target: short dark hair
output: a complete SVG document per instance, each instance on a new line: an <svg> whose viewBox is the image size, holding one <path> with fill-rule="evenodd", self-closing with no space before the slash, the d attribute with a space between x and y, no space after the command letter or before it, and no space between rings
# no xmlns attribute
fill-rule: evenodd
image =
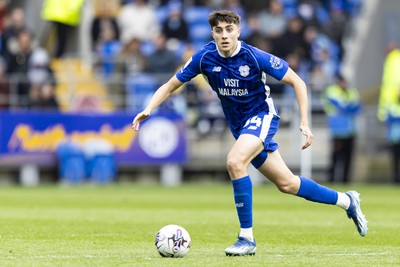
<svg viewBox="0 0 400 267"><path fill-rule="evenodd" d="M212 28L218 25L220 22L233 23L237 25L241 24L240 23L240 16L236 13L232 11L228 10L218 10L211 12L208 18L208 21L211 27Z"/></svg>

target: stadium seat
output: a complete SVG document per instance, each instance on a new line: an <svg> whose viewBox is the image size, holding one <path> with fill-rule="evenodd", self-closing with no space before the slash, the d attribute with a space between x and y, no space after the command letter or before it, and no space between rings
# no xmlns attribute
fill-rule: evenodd
<svg viewBox="0 0 400 267"><path fill-rule="evenodd" d="M144 73L140 73L133 75L129 76L126 80L127 105L127 109L136 112L144 108L148 99L156 90L158 85L156 79L152 75Z"/></svg>
<svg viewBox="0 0 400 267"><path fill-rule="evenodd" d="M192 7L188 7L184 9L184 13L183 14L186 21L189 25L193 25L199 23L208 23L208 17L211 11L209 8L205 7L194 6Z"/></svg>
<svg viewBox="0 0 400 267"><path fill-rule="evenodd" d="M191 25L189 27L189 36L191 41L194 42L202 42L205 44L211 41L211 30L209 24L203 24L199 23L201 24L197 24Z"/></svg>
<svg viewBox="0 0 400 267"><path fill-rule="evenodd" d="M89 169L89 178L93 183L104 184L109 183L115 180L116 176L116 162L114 153L107 154L97 154L93 156L90 160L88 165Z"/></svg>
<svg viewBox="0 0 400 267"><path fill-rule="evenodd" d="M281 1L283 8L283 13L284 13L286 17L291 18L296 16L297 14L297 9L298 1L296 0L281 0Z"/></svg>
<svg viewBox="0 0 400 267"><path fill-rule="evenodd" d="M142 53L146 56L148 56L152 54L153 52L154 54L155 48L156 50L154 42L150 41L142 41L140 49Z"/></svg>
<svg viewBox="0 0 400 267"><path fill-rule="evenodd" d="M85 158L83 152L81 148L77 143L71 141L67 141L59 144L56 150L58 160L59 168L59 175L62 182L70 184L76 184L84 182L86 178L86 165Z"/></svg>
<svg viewBox="0 0 400 267"><path fill-rule="evenodd" d="M117 169L116 165L115 154L113 146L108 140L100 138L94 138L89 140L84 144L83 149L86 159L86 167L87 175L90 181L94 183L103 184L111 182L116 178L117 173L116 169Z"/></svg>
<svg viewBox="0 0 400 267"><path fill-rule="evenodd" d="M155 9L157 19L158 19L159 24L162 24L168 17L170 12L168 6L160 6Z"/></svg>
<svg viewBox="0 0 400 267"><path fill-rule="evenodd" d="M206 7L200 7L194 6L196 7L189 7L184 10L184 17L188 25L189 31L189 37L191 42L204 45L211 40L210 27L208 21L208 17L211 10Z"/></svg>

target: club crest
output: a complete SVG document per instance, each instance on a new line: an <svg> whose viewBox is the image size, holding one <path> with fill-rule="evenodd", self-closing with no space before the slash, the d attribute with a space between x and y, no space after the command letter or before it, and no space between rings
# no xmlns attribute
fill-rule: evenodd
<svg viewBox="0 0 400 267"><path fill-rule="evenodd" d="M249 75L249 71L250 69L248 65L243 65L239 67L239 71L241 76L243 77L247 77Z"/></svg>

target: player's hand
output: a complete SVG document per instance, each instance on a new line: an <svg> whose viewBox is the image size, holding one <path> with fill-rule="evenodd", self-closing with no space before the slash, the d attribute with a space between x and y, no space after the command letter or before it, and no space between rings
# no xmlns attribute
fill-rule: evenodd
<svg viewBox="0 0 400 267"><path fill-rule="evenodd" d="M303 144L302 149L303 150L309 147L312 143L314 137L311 131L308 126L301 125L300 128L301 133L305 136L306 136L306 142Z"/></svg>
<svg viewBox="0 0 400 267"><path fill-rule="evenodd" d="M140 130L139 129L139 127L140 123L150 116L150 113L145 111L141 111L143 112L138 113L132 122L132 129L136 131Z"/></svg>

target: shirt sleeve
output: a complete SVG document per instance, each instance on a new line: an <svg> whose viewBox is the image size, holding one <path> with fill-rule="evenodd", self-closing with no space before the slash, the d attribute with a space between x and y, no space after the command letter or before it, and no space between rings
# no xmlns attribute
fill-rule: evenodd
<svg viewBox="0 0 400 267"><path fill-rule="evenodd" d="M280 81L283 78L287 71L289 67L288 63L284 60L276 56L256 48L255 47L253 51L259 65L261 69L261 71L263 71L269 75Z"/></svg>
<svg viewBox="0 0 400 267"><path fill-rule="evenodd" d="M177 79L182 82L187 82L189 81L196 76L201 73L201 68L200 68L202 53L198 52L199 53L194 54L185 64L176 74Z"/></svg>

